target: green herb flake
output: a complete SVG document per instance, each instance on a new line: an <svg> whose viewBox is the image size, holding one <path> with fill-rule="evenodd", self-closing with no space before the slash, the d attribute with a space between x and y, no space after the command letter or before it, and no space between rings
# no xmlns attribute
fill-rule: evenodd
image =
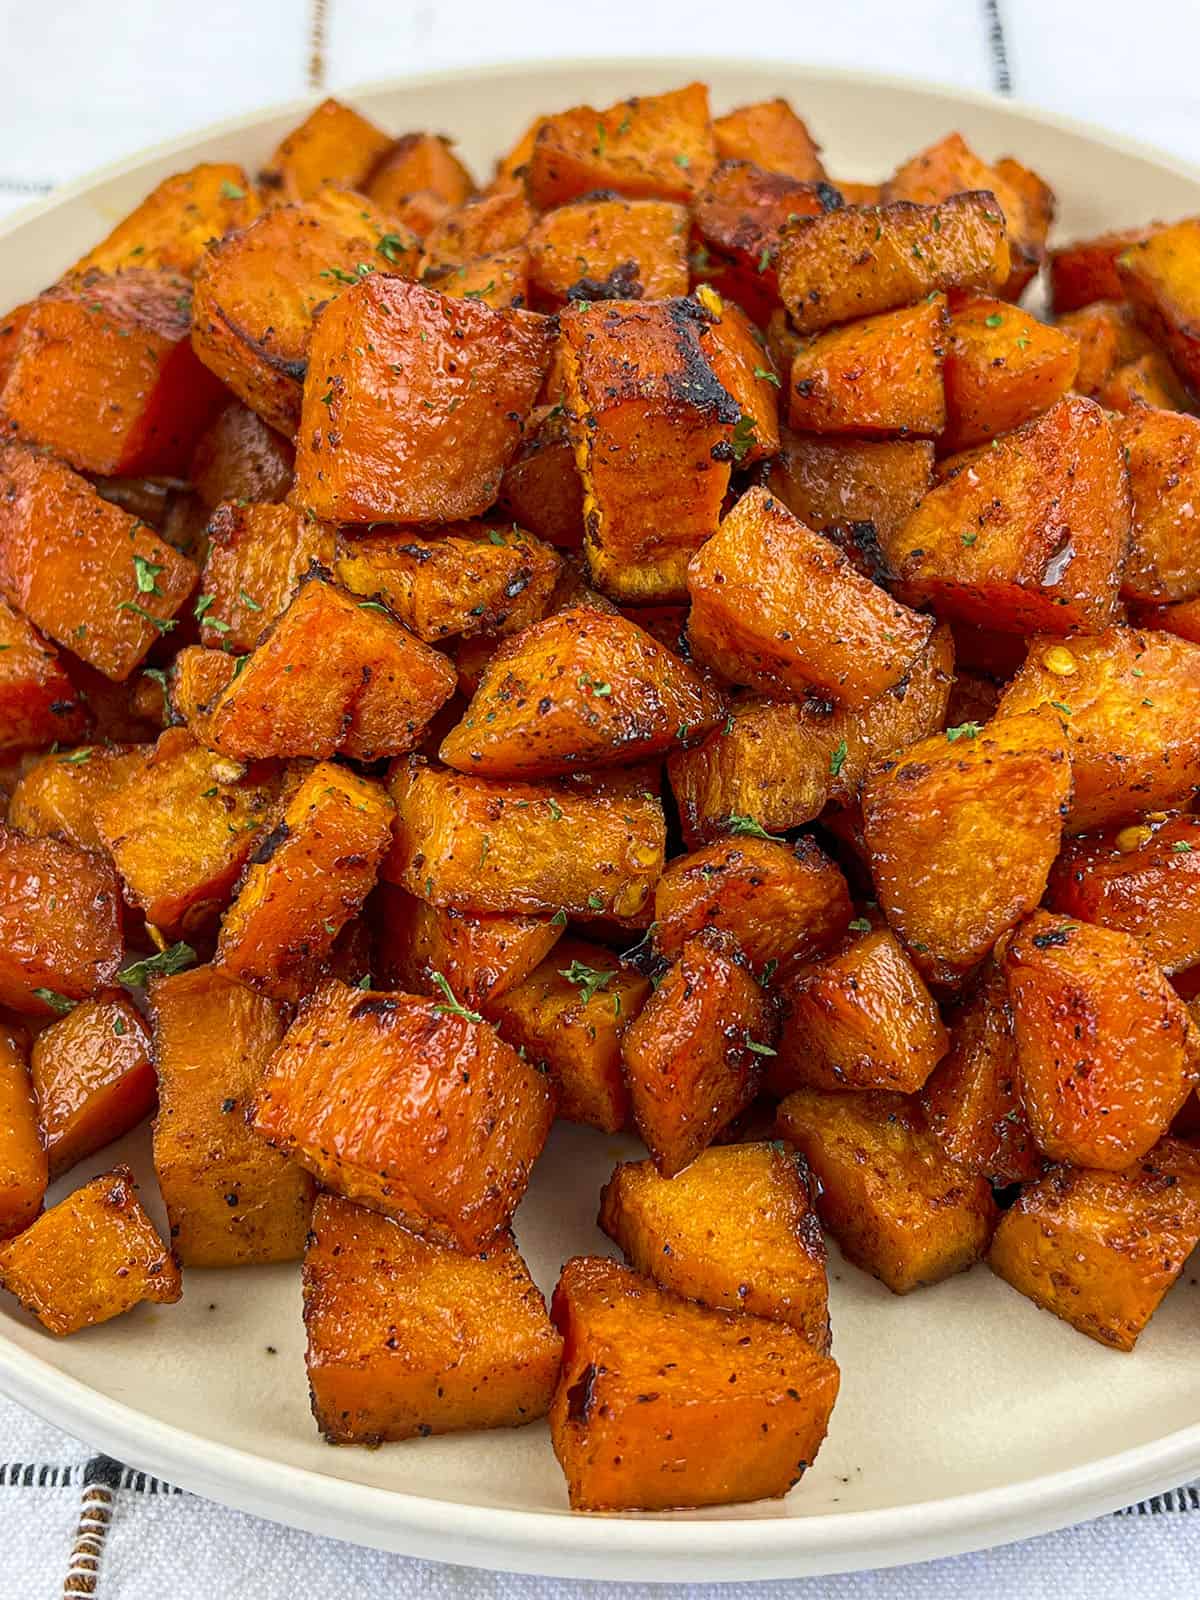
<svg viewBox="0 0 1200 1600"><path fill-rule="evenodd" d="M546 803L550 811L551 817L555 822L560 821L563 816L563 812L556 800L551 797L547 797Z"/></svg>
<svg viewBox="0 0 1200 1600"><path fill-rule="evenodd" d="M588 1004L595 994L606 987L616 974L615 969L602 970L590 967L574 959L566 969L559 969L559 974L569 982L578 986L580 990L581 1000L584 1005Z"/></svg>
<svg viewBox="0 0 1200 1600"><path fill-rule="evenodd" d="M382 234L376 247L377 252L383 256L385 260L394 263L405 253L405 243L401 236L390 232Z"/></svg>
<svg viewBox="0 0 1200 1600"><path fill-rule="evenodd" d="M358 602L360 609L377 612L386 616L390 615L387 607L383 604L374 600L367 600Z"/></svg>
<svg viewBox="0 0 1200 1600"><path fill-rule="evenodd" d="M731 445L735 461L740 463L754 446L756 442L756 419L743 413L740 417L733 431Z"/></svg>
<svg viewBox="0 0 1200 1600"><path fill-rule="evenodd" d="M125 1021L123 1017L119 1015L113 1019L112 1027L112 1031L115 1036L119 1037L123 1037L127 1030Z"/></svg>
<svg viewBox="0 0 1200 1600"><path fill-rule="evenodd" d="M590 892L587 898L587 904L588 908L594 911L600 911L604 909L604 899L598 892Z"/></svg>
<svg viewBox="0 0 1200 1600"><path fill-rule="evenodd" d="M773 1047L755 1040L747 1038L746 1043L746 1048L752 1053L760 1056L769 1057L775 1057L778 1053Z"/></svg>
<svg viewBox="0 0 1200 1600"><path fill-rule="evenodd" d="M741 814L731 813L726 822L726 827L728 832L736 836L746 836L770 840L774 837L753 816Z"/></svg>
<svg viewBox="0 0 1200 1600"><path fill-rule="evenodd" d="M860 917L852 920L848 925L850 931L861 933L865 933L870 931L872 925L869 919L864 917Z"/></svg>
<svg viewBox="0 0 1200 1600"><path fill-rule="evenodd" d="M222 181L220 188L221 198L232 201L243 200L246 195L246 190L227 179Z"/></svg>
<svg viewBox="0 0 1200 1600"><path fill-rule="evenodd" d="M217 599L214 593L200 595L195 604L193 614L197 621L202 621Z"/></svg>
<svg viewBox="0 0 1200 1600"><path fill-rule="evenodd" d="M1192 853L1194 846L1186 841L1180 840L1174 842L1171 847L1172 853L1179 854L1183 854Z"/></svg>
<svg viewBox="0 0 1200 1600"><path fill-rule="evenodd" d="M781 387L781 381L775 373L767 369L757 365L754 369L754 378L768 382L778 389Z"/></svg>
<svg viewBox="0 0 1200 1600"><path fill-rule="evenodd" d="M952 743L964 738L975 739L982 730L982 724L975 722L967 722L945 730L945 738Z"/></svg>
<svg viewBox="0 0 1200 1600"><path fill-rule="evenodd" d="M66 1015L74 1009L78 1002L54 990L43 987L35 988L32 994L59 1015Z"/></svg>
<svg viewBox="0 0 1200 1600"><path fill-rule="evenodd" d="M261 612L262 608L261 604L254 599L244 588L239 588L239 597L243 604L250 610L254 612Z"/></svg>
<svg viewBox="0 0 1200 1600"><path fill-rule="evenodd" d="M968 533L964 533L960 536L962 544L967 547L971 547L976 543L978 535L973 532Z"/></svg>
<svg viewBox="0 0 1200 1600"><path fill-rule="evenodd" d="M997 312L991 314L985 318L985 325L990 328L996 328L1002 325L1004 319L1002 314Z"/></svg>
<svg viewBox="0 0 1200 1600"><path fill-rule="evenodd" d="M154 627L157 632L164 634L174 630L178 622L172 618L164 619L156 616L137 603L130 601L122 601L116 609L130 612Z"/></svg>
<svg viewBox="0 0 1200 1600"><path fill-rule="evenodd" d="M568 917L565 909L560 908L553 916L550 920L553 927L566 928L568 921Z"/></svg>
<svg viewBox="0 0 1200 1600"><path fill-rule="evenodd" d="M92 753L92 747L83 747L65 755L57 757L59 764L68 765L81 765L89 761Z"/></svg>
<svg viewBox="0 0 1200 1600"><path fill-rule="evenodd" d="M181 941L153 956L132 962L117 974L118 981L130 987L144 986L149 977L172 975L195 963L196 952L190 945Z"/></svg>
<svg viewBox="0 0 1200 1600"><path fill-rule="evenodd" d="M157 585L156 580L164 569L162 565L156 565L137 553L132 556L138 592L144 594L163 595Z"/></svg>
<svg viewBox="0 0 1200 1600"><path fill-rule="evenodd" d="M847 741L843 737L830 755L829 767L830 775L835 778L840 775L848 753Z"/></svg>
<svg viewBox="0 0 1200 1600"><path fill-rule="evenodd" d="M435 1003L434 1010L441 1015L456 1016L473 1023L482 1023L484 1019L479 1012L468 1009L458 1001L448 980L441 971L433 971L430 975L434 983L445 997L444 1001Z"/></svg>

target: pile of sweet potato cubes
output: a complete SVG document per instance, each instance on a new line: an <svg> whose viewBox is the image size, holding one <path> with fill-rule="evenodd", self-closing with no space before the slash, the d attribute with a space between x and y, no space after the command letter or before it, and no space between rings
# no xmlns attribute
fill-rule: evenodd
<svg viewBox="0 0 1200 1600"><path fill-rule="evenodd" d="M1130 1350L1200 1236L1197 981L1200 964L1200 419L1200 220L1047 248L1052 191L1014 158L985 161L952 133L877 185L831 181L801 119L778 99L712 119L701 84L674 93L539 117L482 191L441 136L392 137L332 100L291 133L259 177L210 163L164 181L102 244L0 327L0 728L7 820L0 828L0 1282L57 1335L181 1293L181 1270L302 1259L313 1412L330 1441L363 1443L548 1419L574 1508L695 1506L784 1494L815 1456L835 1401L823 1233L899 1295L985 1260L1020 1292L1116 1350ZM509 1228L555 1117L641 1136L650 1158L618 1165L600 1200L599 1225L625 1254L567 1261L548 1311ZM46 1186L153 1113L153 1165L171 1226L164 1244L120 1166L43 1211ZM1046 268L1053 321L1017 306Z"/></svg>

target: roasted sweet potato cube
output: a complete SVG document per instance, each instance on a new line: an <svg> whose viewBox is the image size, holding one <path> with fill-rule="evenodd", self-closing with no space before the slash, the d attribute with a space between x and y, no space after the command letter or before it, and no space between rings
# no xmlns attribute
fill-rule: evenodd
<svg viewBox="0 0 1200 1600"><path fill-rule="evenodd" d="M1096 398L1101 405L1118 412L1127 413L1146 407L1174 412L1186 411L1194 404L1190 393L1180 382L1170 361L1158 350L1153 350L1117 367L1097 391Z"/></svg>
<svg viewBox="0 0 1200 1600"><path fill-rule="evenodd" d="M1035 1139L1047 1156L1079 1166L1118 1171L1147 1152L1162 1135L1200 1078L1200 1048L1185 1006L1138 940L1126 933L1039 910L1025 920L1007 943L1002 960L1013 1012L1021 1095Z"/></svg>
<svg viewBox="0 0 1200 1600"><path fill-rule="evenodd" d="M659 1171L667 1178L683 1170L755 1096L765 1057L773 1053L774 1019L762 988L734 958L736 947L727 935L705 932L686 940L676 961L623 1036L622 1050L634 1121Z"/></svg>
<svg viewBox="0 0 1200 1600"><path fill-rule="evenodd" d="M245 501L257 504L274 504L283 500L291 488L295 453L290 442L267 425L260 417L241 402L233 399L197 441L188 475L194 490L207 510L212 511L223 501Z"/></svg>
<svg viewBox="0 0 1200 1600"><path fill-rule="evenodd" d="M307 1362L313 1412L322 1435L331 1442L366 1444L482 1428L520 1426L547 1414L558 1375L562 1343L510 1234L498 1237L482 1255L469 1254L418 1237L392 1220L332 1194L322 1194L317 1203L303 1267Z"/></svg>
<svg viewBox="0 0 1200 1600"><path fill-rule="evenodd" d="M859 706L901 680L930 635L932 620L912 613L851 568L848 558L828 541L813 533L763 488L748 490L689 565L688 584L692 602L688 633L696 657L732 682L799 695L814 691L850 706Z"/></svg>
<svg viewBox="0 0 1200 1600"><path fill-rule="evenodd" d="M161 736L148 760L133 768L125 782L98 802L96 828L117 867L128 899L170 940L211 933L230 898L240 871L265 837L279 782L268 773L254 771L195 742L186 728L170 728Z"/></svg>
<svg viewBox="0 0 1200 1600"><path fill-rule="evenodd" d="M1003 693L998 713L1003 719L1048 705L1058 711L1069 744L1074 790L1068 821L1071 831L1135 816L1138 812L1177 804L1190 796L1200 782L1200 648L1168 634L1113 627L1100 635L1060 641L1046 635L1031 639L1025 664Z"/></svg>
<svg viewBox="0 0 1200 1600"><path fill-rule="evenodd" d="M711 285L699 285L695 298L709 312L712 322L701 334L702 343L717 380L731 396L740 413L732 444L735 461L744 468L777 454L780 444L778 391L782 385L757 330L737 301L724 299Z"/></svg>
<svg viewBox="0 0 1200 1600"><path fill-rule="evenodd" d="M822 532L836 525L871 523L880 542L886 544L898 531L931 486L934 446L927 440L865 440L800 433L784 429L779 455L773 460L768 481L771 492L808 526Z"/></svg>
<svg viewBox="0 0 1200 1600"><path fill-rule="evenodd" d="M1113 423L1093 401L1071 396L1011 434L953 463L898 533L888 537L884 549L905 598L915 605L932 603L941 615L1015 633L1101 631L1113 616L1129 528L1129 496L1118 437Z"/></svg>
<svg viewBox="0 0 1200 1600"><path fill-rule="evenodd" d="M276 1005L208 965L151 981L150 996L160 1101L153 1136L154 1168L168 1213L173 1245L183 1266L212 1267L295 1260L303 1253L315 1186L309 1173L286 1156L268 1147L246 1124L246 1109L284 1029Z"/></svg>
<svg viewBox="0 0 1200 1600"><path fill-rule="evenodd" d="M497 310L504 310L525 307L530 301L530 259L528 250L522 245L513 249L474 257L460 266L427 270L423 277L424 284L449 297L473 300Z"/></svg>
<svg viewBox="0 0 1200 1600"><path fill-rule="evenodd" d="M34 1017L64 1013L69 1003L90 996L113 981L121 960L121 898L115 870L107 858L52 837L32 838L0 823L0 1004Z"/></svg>
<svg viewBox="0 0 1200 1600"><path fill-rule="evenodd" d="M33 307L34 302L27 302L15 308L0 320L0 392L2 390L16 357L25 326Z"/></svg>
<svg viewBox="0 0 1200 1600"><path fill-rule="evenodd" d="M81 1160L126 1134L150 1113L156 1098L156 1073L150 1059L150 1037L139 1013L123 995L114 993L83 1001L40 1033L32 1046L31 1069L40 1133L48 1157L50 1182L56 1180Z"/></svg>
<svg viewBox="0 0 1200 1600"><path fill-rule="evenodd" d="M478 915L435 907L397 886L384 883L376 890L375 913L376 926L375 949L378 968L388 987L440 999L441 993L434 974L440 974L466 1006L476 1006L524 982L560 939L563 924L544 917L512 915Z"/></svg>
<svg viewBox="0 0 1200 1600"><path fill-rule="evenodd" d="M1200 592L1200 421L1194 417L1138 406L1118 426L1132 497L1132 539L1122 581L1122 596L1139 602L1158 603L1184 600Z"/></svg>
<svg viewBox="0 0 1200 1600"><path fill-rule="evenodd" d="M377 159L362 189L377 204L391 213L403 216L405 203L412 197L423 193L435 197L448 209L462 206L476 190L475 181L453 149L451 139L429 132L412 132L400 137Z"/></svg>
<svg viewBox="0 0 1200 1600"><path fill-rule="evenodd" d="M481 515L496 499L503 471L516 451L525 417L532 408L550 359L550 334L544 319L519 311L497 311L475 300L456 300L399 279L373 274L326 308L313 338L297 454L295 500L333 521L445 522Z"/></svg>
<svg viewBox="0 0 1200 1600"><path fill-rule="evenodd" d="M936 295L913 307L887 312L820 334L796 354L791 367L788 394L788 420L793 429L822 433L848 433L863 436L935 436L945 429L947 418L942 368L947 336L946 302Z"/></svg>
<svg viewBox="0 0 1200 1600"><path fill-rule="evenodd" d="M472 198L439 221L425 237L421 276L430 277L446 269L459 268L481 256L512 249L525 241L536 221L536 214L520 191Z"/></svg>
<svg viewBox="0 0 1200 1600"><path fill-rule="evenodd" d="M513 783L470 777L415 761L395 764L388 785L396 805L394 846L383 864L382 875L437 905L476 912L600 914L631 918L647 907L663 866L666 831L661 802L650 790L572 790L569 785Z"/></svg>
<svg viewBox="0 0 1200 1600"><path fill-rule="evenodd" d="M947 421L940 443L943 450L951 451L983 443L1034 418L1064 396L1074 386L1079 363L1079 341L1069 333L1048 326L1028 313L994 298L972 297L951 312L944 368Z"/></svg>
<svg viewBox="0 0 1200 1600"><path fill-rule="evenodd" d="M757 1500L786 1494L811 1463L825 1435L839 1383L838 1367L795 1329L765 1319L693 1304L605 1257L576 1257L566 1263L552 1301L551 1316L564 1337L562 1372L550 1412L551 1441L566 1478L571 1507L577 1511L656 1510ZM714 1439L741 1440L737 1451L713 1449Z"/></svg>
<svg viewBox="0 0 1200 1600"><path fill-rule="evenodd" d="M358 912L375 881L379 863L390 842L392 804L379 785L332 763L320 762L309 771L289 799L280 821L258 841L235 899L221 926L216 965L232 976L278 999L297 1000L308 991L342 927Z"/></svg>
<svg viewBox="0 0 1200 1600"><path fill-rule="evenodd" d="M1118 368L1133 362L1154 348L1136 321L1131 307L1124 302L1104 299L1058 317L1057 324L1059 330L1074 337L1079 345L1079 361L1074 386L1077 392L1094 398Z"/></svg>
<svg viewBox="0 0 1200 1600"><path fill-rule="evenodd" d="M56 652L19 611L0 598L0 753L7 755L53 743L71 745L84 735L90 726L88 708L75 689Z"/></svg>
<svg viewBox="0 0 1200 1600"><path fill-rule="evenodd" d="M583 105L542 120L534 138L525 179L533 204L545 210L599 189L634 198L649 197L686 203L704 183L714 163L715 152L706 85L694 83L671 93L628 99L602 111Z"/></svg>
<svg viewBox="0 0 1200 1600"><path fill-rule="evenodd" d="M1193 599L1169 605L1132 604L1129 609L1131 621L1146 629L1166 631L1190 642L1200 644L1200 599Z"/></svg>
<svg viewBox="0 0 1200 1600"><path fill-rule="evenodd" d="M292 1154L318 1177L323 1186L398 1219L415 1233L468 1250L480 1250L507 1227L553 1119L554 1096L548 1080L455 1000L436 1002L402 994L362 991L331 980L306 1001L267 1068L257 1098L253 1126L271 1143Z"/></svg>
<svg viewBox="0 0 1200 1600"><path fill-rule="evenodd" d="M820 149L804 124L785 99L776 98L739 107L727 114L713 120L712 129L718 158L723 161L733 159L749 161L768 171L782 173L802 181L819 182L827 176L820 158Z"/></svg>
<svg viewBox="0 0 1200 1600"><path fill-rule="evenodd" d="M174 628L173 616L195 584L196 566L158 538L148 526L101 498L86 480L49 457L13 444L0 448L0 592L36 626L107 677L119 682L126 679L160 635Z"/></svg>
<svg viewBox="0 0 1200 1600"><path fill-rule="evenodd" d="M992 163L992 171L999 180L1001 197L1014 196L1008 203L1015 214L1007 218L1015 264L1004 290L1006 298L1015 301L1043 264L1047 253L1047 240L1057 214L1057 197L1053 189L1034 171L1013 158L1005 156Z"/></svg>
<svg viewBox="0 0 1200 1600"><path fill-rule="evenodd" d="M0 1022L0 1239L22 1232L40 1213L48 1181L47 1159L40 1132L28 1064L29 1044L24 1028L6 1021Z"/></svg>
<svg viewBox="0 0 1200 1600"><path fill-rule="evenodd" d="M140 1203L129 1167L119 1166L72 1193L17 1237L0 1246L0 1283L54 1335L63 1336L112 1319L143 1301L173 1303L182 1293L179 1269Z"/></svg>
<svg viewBox="0 0 1200 1600"><path fill-rule="evenodd" d="M1010 269L1010 254L1004 219L992 192L958 193L936 205L917 205L903 200L874 207L835 209L814 217L802 217L788 226L778 247L778 290L797 330L806 334L843 322L912 305L934 292L954 288L992 291L1007 282Z"/></svg>
<svg viewBox="0 0 1200 1600"><path fill-rule="evenodd" d="M219 751L238 758L309 756L321 759L340 753L364 761L405 752L417 744L428 721L453 693L457 676L447 659L408 632L381 602L358 600L316 572L308 574L285 610L217 700L203 736Z"/></svg>
<svg viewBox="0 0 1200 1600"><path fill-rule="evenodd" d="M1176 1281L1200 1237L1200 1156L1193 1147L1170 1137L1122 1171L1096 1171L1057 1167L1024 1191L999 1223L989 1256L990 1267L1017 1290L1100 1343L1124 1351L1130 1351L1165 1294Z"/></svg>
<svg viewBox="0 0 1200 1600"><path fill-rule="evenodd" d="M259 177L265 192L286 201L308 200L329 184L360 190L377 162L393 144L389 136L350 107L332 98L327 98L281 141Z"/></svg>
<svg viewBox="0 0 1200 1600"><path fill-rule="evenodd" d="M778 1109L777 1132L804 1154L820 1185L816 1203L819 1217L847 1259L880 1279L893 1292L901 1295L970 1267L987 1251L997 1214L989 1183L948 1157L930 1131L915 1099L885 1092L845 1094L806 1088L791 1093Z"/></svg>
<svg viewBox="0 0 1200 1600"><path fill-rule="evenodd" d="M330 569L335 556L334 530L287 505L226 503L219 506L208 524L208 547L200 583L201 639L205 644L241 654L253 650L263 632L285 609L298 582L313 563Z"/></svg>
<svg viewBox="0 0 1200 1600"><path fill-rule="evenodd" d="M519 450L502 477L499 506L522 528L550 544L571 550L582 546L584 535L584 511L583 492L562 406L538 408L530 415Z"/></svg>
<svg viewBox="0 0 1200 1600"><path fill-rule="evenodd" d="M551 211L534 226L528 237L534 289L544 309L556 309L572 300L629 299L663 300L688 293L688 215L685 207L661 200L583 199Z"/></svg>
<svg viewBox="0 0 1200 1600"><path fill-rule="evenodd" d="M747 1313L792 1325L818 1350L827 1354L830 1342L825 1244L811 1199L809 1174L804 1160L777 1142L710 1147L676 1178L664 1179L649 1161L620 1163L602 1192L599 1226L619 1245L631 1266L671 1292L709 1306Z"/></svg>
<svg viewBox="0 0 1200 1600"><path fill-rule="evenodd" d="M1071 242L1050 250L1048 264L1050 299L1055 314L1072 312L1102 301L1111 302L1123 300L1126 291L1118 266L1118 260L1133 245L1143 242L1164 225L1152 224L1148 227L1129 228Z"/></svg>
<svg viewBox="0 0 1200 1600"><path fill-rule="evenodd" d="M211 738L211 714L221 695L239 672L239 658L220 650L187 645L178 652L172 663L168 680L168 699L172 718L184 722L195 739L204 742Z"/></svg>
<svg viewBox="0 0 1200 1600"><path fill-rule="evenodd" d="M1121 291L1133 305L1136 315L1156 345L1163 347L1183 382L1200 389L1200 217L1153 229L1146 237L1131 243L1116 259Z"/></svg>
<svg viewBox="0 0 1200 1600"><path fill-rule="evenodd" d="M781 238L789 223L798 217L817 216L841 206L841 195L824 181L808 182L765 168L750 160L722 160L692 203L696 247L692 257L693 274L711 283L721 294L730 296L760 323L779 305L777 262Z"/></svg>
<svg viewBox="0 0 1200 1600"><path fill-rule="evenodd" d="M96 270L107 274L134 269L150 269L190 276L202 261L210 243L252 222L261 212L261 203L243 168L231 162L203 163L162 180L107 236L75 265L73 276Z"/></svg>
<svg viewBox="0 0 1200 1600"><path fill-rule="evenodd" d="M53 835L85 850L102 851L106 848L97 825L96 814L108 797L144 766L153 747L136 745L96 745L48 754L26 770L14 787L9 807L8 822L28 835Z"/></svg>
<svg viewBox="0 0 1200 1600"><path fill-rule="evenodd" d="M724 717L724 698L689 665L621 615L580 608L558 612L531 626L500 648L490 661L462 719L441 743L440 759L461 771L502 778L548 777L661 755L691 736L709 731Z"/></svg>

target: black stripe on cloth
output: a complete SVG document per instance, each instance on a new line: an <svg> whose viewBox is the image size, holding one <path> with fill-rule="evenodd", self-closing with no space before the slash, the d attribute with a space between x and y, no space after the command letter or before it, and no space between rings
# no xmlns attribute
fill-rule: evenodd
<svg viewBox="0 0 1200 1600"><path fill-rule="evenodd" d="M0 1489L17 1488L63 1488L80 1487L89 1481L87 1475L93 1463L75 1463L65 1464L9 1462L0 1464ZM119 1488L138 1494L157 1496L182 1494L181 1490L172 1484L130 1467L122 1467Z"/></svg>
<svg viewBox="0 0 1200 1600"><path fill-rule="evenodd" d="M981 0L991 60L993 89L1000 94L1008 95L1012 94L1012 79L1000 0Z"/></svg>

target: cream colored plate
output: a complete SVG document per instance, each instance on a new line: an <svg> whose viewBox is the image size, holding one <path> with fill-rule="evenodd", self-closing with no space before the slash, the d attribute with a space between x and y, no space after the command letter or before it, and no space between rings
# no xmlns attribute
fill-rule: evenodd
<svg viewBox="0 0 1200 1600"><path fill-rule="evenodd" d="M900 1301L833 1255L831 1308L844 1387L818 1462L787 1500L698 1514L646 1517L571 1517L544 1428L426 1440L371 1451L323 1446L308 1415L297 1270L190 1271L180 1306L152 1307L60 1343L41 1333L6 1297L0 1307L0 1387L47 1417L127 1461L219 1501L325 1534L444 1561L584 1577L697 1581L817 1573L928 1558L1024 1536L1112 1509L1200 1474L1200 1294L1186 1273L1130 1357L1104 1350L1025 1301L982 1269ZM1064 234L1200 211L1200 174L1114 137L989 98L904 83L779 65L692 61L664 64L579 63L465 72L365 89L347 97L390 129L433 128L455 134L478 172L539 112L708 79L718 108L779 93L789 96L823 141L832 175L868 180L954 127L986 155L1014 154L1046 174L1059 192ZM12 305L47 284L165 175L204 158L259 163L306 108L300 102L202 132L87 179L0 228L0 306ZM586 1130L558 1128L518 1217L519 1240L546 1291L566 1255L605 1248L594 1222L599 1187L629 1146ZM152 1190L144 1130L127 1142ZM73 1182L112 1164L112 1151L71 1178Z"/></svg>

